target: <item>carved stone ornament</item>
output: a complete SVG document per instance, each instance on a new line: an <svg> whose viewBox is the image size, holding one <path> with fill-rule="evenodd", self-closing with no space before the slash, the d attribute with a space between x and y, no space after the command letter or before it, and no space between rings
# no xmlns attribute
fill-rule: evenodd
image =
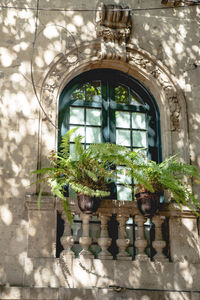
<svg viewBox="0 0 200 300"><path fill-rule="evenodd" d="M146 58L145 58L143 54L138 52L139 53L130 52L129 55L129 59L131 64L134 63L134 64L139 66L140 68L145 70L153 76L159 83L162 87L165 93L166 97L168 101L169 109L170 111L171 131L179 131L180 127L181 106L179 102L176 90L172 82L167 75L161 68L152 61Z"/></svg>
<svg viewBox="0 0 200 300"><path fill-rule="evenodd" d="M127 60L126 49L126 44L130 37L132 29L131 10L127 7L123 8L119 5L104 5L102 2L98 8L97 6L96 21L96 27L97 37L101 37L101 48L99 52L99 59L120 59Z"/></svg>
<svg viewBox="0 0 200 300"><path fill-rule="evenodd" d="M92 43L83 45L79 48L72 51L66 54L62 54L57 58L55 63L51 65L51 67L42 85L40 96L46 112L50 118L53 111L56 111L56 106L57 96L59 93L60 89L65 81L66 76L71 72L81 63L90 61L98 61L101 59L122 59L122 63L124 63L123 59L128 59L128 66L131 68L136 68L142 72L155 79L159 86L161 86L167 101L166 105L168 106L170 114L171 131L179 131L181 127L180 122L183 109L182 110L183 105L180 101L180 97L172 79L170 77L165 67L159 62L158 62L143 50L136 49L131 43L127 43L124 47L124 51L120 52L111 41L109 46L107 42L97 40ZM87 51L89 47L90 52Z"/></svg>

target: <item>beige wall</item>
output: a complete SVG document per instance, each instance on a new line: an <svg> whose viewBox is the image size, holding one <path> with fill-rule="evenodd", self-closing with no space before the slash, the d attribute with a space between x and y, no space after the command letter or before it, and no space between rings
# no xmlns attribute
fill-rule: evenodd
<svg viewBox="0 0 200 300"><path fill-rule="evenodd" d="M28 235L29 224L27 211L25 207L25 195L35 193L35 186L29 186L36 179L29 173L36 168L40 158L44 164L44 155L51 149L56 147L56 128L46 120L41 112L33 87L33 79L35 84L36 92L53 124L57 126L57 102L61 91L64 86L74 75L91 68L104 66L121 69L138 78L151 90L158 102L162 114L161 125L164 157L173 153L180 152L184 159L200 166L200 137L199 133L200 121L200 107L199 103L200 87L200 49L199 26L200 6L180 7L175 9L143 10L145 8L158 7L163 8L158 0L137 0L121 1L121 5L136 9L133 13L133 31L130 43L138 53L144 49L143 58L153 62L153 66L158 66L172 84L174 91L178 92L178 97L181 108L180 119L180 131L171 131L169 123L170 116L167 97L157 78L150 76L148 70L132 62L127 63L107 62L98 61L95 52L96 37L95 26L95 11L74 11L78 9L95 9L97 4L95 0L89 1L40 0L36 31L37 0L32 0L10 1L1 1L1 5L13 6L17 8L0 8L0 94L0 119L1 125L0 138L0 282L2 273L2 282L9 282L13 285L24 285L25 275L33 274L33 282L29 282L30 285L34 284L34 264L30 261L27 265ZM45 98L40 94L45 82L50 83L53 67L52 62L56 62L62 55L71 51L75 53L77 48L79 52L80 60L64 71L63 80L55 89L53 96L49 90L49 102L45 103ZM55 8L63 8L69 11L48 11ZM81 49L82 43L88 43L84 48L84 54ZM199 187L195 185L194 190L198 193Z"/></svg>

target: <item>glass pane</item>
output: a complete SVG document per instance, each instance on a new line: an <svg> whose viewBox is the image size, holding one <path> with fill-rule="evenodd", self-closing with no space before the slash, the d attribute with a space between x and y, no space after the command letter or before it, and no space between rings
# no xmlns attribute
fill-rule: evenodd
<svg viewBox="0 0 200 300"><path fill-rule="evenodd" d="M131 99L130 103L137 106L139 105L143 105L143 103L135 93L131 91L130 95L132 96L130 97Z"/></svg>
<svg viewBox="0 0 200 300"><path fill-rule="evenodd" d="M133 225L133 218L131 216L126 223L127 225L127 226L131 224Z"/></svg>
<svg viewBox="0 0 200 300"><path fill-rule="evenodd" d="M132 113L132 128L141 129L146 129L146 123L145 114L143 113Z"/></svg>
<svg viewBox="0 0 200 300"><path fill-rule="evenodd" d="M120 85L118 86L114 89L115 96L115 100L117 103L128 104L129 104L129 89L127 87Z"/></svg>
<svg viewBox="0 0 200 300"><path fill-rule="evenodd" d="M118 177L117 181L118 183L127 184L131 184L132 180L131 182L131 177L126 175L126 169L123 167L119 167L116 169L120 171L117 173Z"/></svg>
<svg viewBox="0 0 200 300"><path fill-rule="evenodd" d="M131 130L116 130L116 144L122 145L125 146L131 146L130 131Z"/></svg>
<svg viewBox="0 0 200 300"><path fill-rule="evenodd" d="M146 132L138 131L133 131L132 134L133 142L133 146L136 147L146 147L147 145L147 143Z"/></svg>
<svg viewBox="0 0 200 300"><path fill-rule="evenodd" d="M100 143L101 141L101 132L100 128L96 128L88 127L86 129L86 143Z"/></svg>
<svg viewBox="0 0 200 300"><path fill-rule="evenodd" d="M79 222L74 222L74 224L72 226L72 233L75 240L76 241L80 240L79 239L82 235L82 224Z"/></svg>
<svg viewBox="0 0 200 300"><path fill-rule="evenodd" d="M70 157L72 160L76 160L75 151L74 153L75 145L74 144L70 144ZM72 189L73 193L69 196L72 197L76 197L76 194ZM83 146L84 149L84 144L82 144Z"/></svg>
<svg viewBox="0 0 200 300"><path fill-rule="evenodd" d="M128 188L123 186L117 186L117 200L132 201L132 193L131 189Z"/></svg>
<svg viewBox="0 0 200 300"><path fill-rule="evenodd" d="M146 240L150 240L150 226L145 226L144 228L145 238Z"/></svg>
<svg viewBox="0 0 200 300"><path fill-rule="evenodd" d="M101 125L101 111L97 109L86 109L86 124L89 125Z"/></svg>
<svg viewBox="0 0 200 300"><path fill-rule="evenodd" d="M127 238L130 239L130 244L133 244L134 240L133 242L133 226L127 225L126 228Z"/></svg>
<svg viewBox="0 0 200 300"><path fill-rule="evenodd" d="M100 236L101 230L100 223L95 223L97 224L93 223L90 223L90 227L89 234L93 239L94 240L92 241L97 243L97 241Z"/></svg>
<svg viewBox="0 0 200 300"><path fill-rule="evenodd" d="M72 99L75 100L85 100L85 89L84 85L74 91L72 94Z"/></svg>
<svg viewBox="0 0 200 300"><path fill-rule="evenodd" d="M84 108L78 108L70 107L70 118L69 123L72 124L84 124Z"/></svg>
<svg viewBox="0 0 200 300"><path fill-rule="evenodd" d="M81 221L80 217L78 216L80 215L74 215L73 220L76 221L74 220L78 221L76 220Z"/></svg>
<svg viewBox="0 0 200 300"><path fill-rule="evenodd" d="M142 157L145 162L147 162L148 158L147 160L147 149L142 149L134 148L136 149L132 149L137 152L138 152L141 157Z"/></svg>
<svg viewBox="0 0 200 300"><path fill-rule="evenodd" d="M116 127L129 128L130 128L130 114L129 112L125 112L117 111L116 113L115 111L116 123Z"/></svg>
<svg viewBox="0 0 200 300"><path fill-rule="evenodd" d="M92 81L91 83L87 83L85 84L86 98L87 101L95 101L100 102L101 100L101 82L99 81Z"/></svg>
<svg viewBox="0 0 200 300"><path fill-rule="evenodd" d="M72 140L79 135L83 136L82 142L84 143L85 141L85 136L84 138L85 134L85 130L83 126L82 126L78 127L78 129L71 135L70 140L70 141L74 141ZM77 128L77 126L70 126L70 130L74 128Z"/></svg>
<svg viewBox="0 0 200 300"><path fill-rule="evenodd" d="M130 254L130 256L134 257L134 247L130 247L132 246L128 247L126 251Z"/></svg>

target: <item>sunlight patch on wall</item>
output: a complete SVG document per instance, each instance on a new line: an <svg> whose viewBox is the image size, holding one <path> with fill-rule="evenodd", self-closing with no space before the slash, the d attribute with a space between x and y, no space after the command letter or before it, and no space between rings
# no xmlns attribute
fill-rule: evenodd
<svg viewBox="0 0 200 300"><path fill-rule="evenodd" d="M141 297L141 300L150 300L151 299L150 296L144 295Z"/></svg>
<svg viewBox="0 0 200 300"><path fill-rule="evenodd" d="M47 24L47 25L43 32L44 36L49 39L55 38L59 36L59 32L57 28L53 25L51 25Z"/></svg>
<svg viewBox="0 0 200 300"><path fill-rule="evenodd" d="M20 223L20 227L17 228L16 235L16 241L19 242L23 242L25 238L28 234L28 222L24 220L23 219Z"/></svg>
<svg viewBox="0 0 200 300"><path fill-rule="evenodd" d="M8 49L4 47L0 47L0 58L1 62L4 67L8 67L11 66L11 65L16 58L17 57L15 53L11 53Z"/></svg>
<svg viewBox="0 0 200 300"><path fill-rule="evenodd" d="M11 10L7 10L7 16L4 21L4 24L7 26L16 26L16 21L17 17L16 12L14 9L9 9Z"/></svg>
<svg viewBox="0 0 200 300"><path fill-rule="evenodd" d="M67 30L72 33L76 33L77 31L76 27L72 24L67 24Z"/></svg>
<svg viewBox="0 0 200 300"><path fill-rule="evenodd" d="M184 75L179 77L178 81L179 85L183 90L187 92L191 92L191 85L186 83L186 80L184 76L186 75L184 73Z"/></svg>
<svg viewBox="0 0 200 300"><path fill-rule="evenodd" d="M13 220L13 217L11 212L9 208L8 209L8 205L4 204L6 205L1 205L0 208L0 213L1 219L5 225L9 226L9 224L10 226Z"/></svg>
<svg viewBox="0 0 200 300"><path fill-rule="evenodd" d="M26 274L29 275L32 273L33 269L33 264L30 258L27 257L27 253L25 252L23 252L19 254L19 258L18 260L21 266L23 267Z"/></svg>
<svg viewBox="0 0 200 300"><path fill-rule="evenodd" d="M11 78L9 78L12 83L13 83L13 87L17 89L18 90L20 85L20 87L26 87L27 83L27 82L24 77L21 73L14 73L9 77Z"/></svg>
<svg viewBox="0 0 200 300"><path fill-rule="evenodd" d="M191 264L189 268L189 263L186 261L184 261L184 262L180 264L180 271L181 275L185 282L186 286L187 289L187 286L191 286L193 282L193 278L195 271L195 269ZM175 284L176 286L176 281Z"/></svg>
<svg viewBox="0 0 200 300"><path fill-rule="evenodd" d="M185 227L190 231L192 231L194 228L193 219L192 221L189 219L183 219L183 221L182 221Z"/></svg>
<svg viewBox="0 0 200 300"><path fill-rule="evenodd" d="M73 18L73 22L76 26L80 27L84 25L82 16L78 15L75 15Z"/></svg>
<svg viewBox="0 0 200 300"><path fill-rule="evenodd" d="M20 289L16 287L12 287L11 289L7 289L4 294L3 296L6 297L3 299L21 299L21 289Z"/></svg>
<svg viewBox="0 0 200 300"><path fill-rule="evenodd" d="M50 50L46 50L44 53L44 57L45 61L46 64L50 64L52 61L55 55L54 56L54 51Z"/></svg>
<svg viewBox="0 0 200 300"><path fill-rule="evenodd" d="M27 49L29 45L28 43L23 41L23 42L20 43L14 46L13 49L14 51L19 52L22 50L24 51L27 50Z"/></svg>
<svg viewBox="0 0 200 300"><path fill-rule="evenodd" d="M8 191L5 192L5 197L10 197L11 195L16 197L19 196L19 185L17 183L15 178L9 178L11 179L6 179L5 182L9 187Z"/></svg>
<svg viewBox="0 0 200 300"><path fill-rule="evenodd" d="M44 67L44 63L40 56L36 56L35 59L35 64L38 65L36 66L40 68Z"/></svg>
<svg viewBox="0 0 200 300"><path fill-rule="evenodd" d="M39 267L34 274L34 278L36 286L45 286L56 287L57 285L57 280L56 278L50 269L46 267L43 268Z"/></svg>
<svg viewBox="0 0 200 300"><path fill-rule="evenodd" d="M179 27L180 37L183 39L185 39L187 35L187 32L184 25L182 23Z"/></svg>
<svg viewBox="0 0 200 300"><path fill-rule="evenodd" d="M182 53L184 51L183 44L180 42L176 42L175 45L175 52L178 54Z"/></svg>
<svg viewBox="0 0 200 300"><path fill-rule="evenodd" d="M19 71L23 74L25 75L26 74L30 72L30 62L27 62L25 61L21 63L19 67Z"/></svg>
<svg viewBox="0 0 200 300"><path fill-rule="evenodd" d="M13 161L12 162L12 170L15 174L15 176L18 176L21 170L21 166L17 164Z"/></svg>

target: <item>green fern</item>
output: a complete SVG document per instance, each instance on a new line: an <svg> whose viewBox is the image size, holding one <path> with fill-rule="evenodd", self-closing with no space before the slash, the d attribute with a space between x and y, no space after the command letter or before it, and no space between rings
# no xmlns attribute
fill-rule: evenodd
<svg viewBox="0 0 200 300"><path fill-rule="evenodd" d="M149 160L148 162L140 162L141 166L142 174L148 181L151 186L155 192L164 192L164 190L168 190L171 192L174 199L181 209L183 204L184 205L191 209L196 215L200 216L200 214L198 211L200 208L200 204L199 200L195 198L194 194L189 190L188 185L188 181L195 178L198 183L200 179L200 175L196 167L185 163L180 162L177 155L175 155L168 158L164 161L158 164L154 161ZM137 186L137 192L141 190L143 191L146 189L151 191L148 187L141 184L141 181Z"/></svg>

